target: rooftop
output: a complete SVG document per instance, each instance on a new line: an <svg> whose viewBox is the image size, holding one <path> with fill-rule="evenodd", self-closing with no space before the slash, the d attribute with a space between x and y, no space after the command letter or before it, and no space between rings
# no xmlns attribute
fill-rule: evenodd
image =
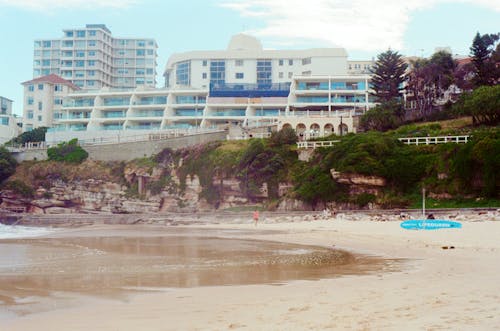
<svg viewBox="0 0 500 331"><path fill-rule="evenodd" d="M75 90L79 90L80 88L69 81L64 79L61 77L55 74L51 74L44 76L40 77L21 83L23 85L41 83L61 84L66 85L74 89Z"/></svg>

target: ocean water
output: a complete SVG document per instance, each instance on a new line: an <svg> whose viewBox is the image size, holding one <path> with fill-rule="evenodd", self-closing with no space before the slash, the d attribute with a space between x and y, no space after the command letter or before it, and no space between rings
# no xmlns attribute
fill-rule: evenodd
<svg viewBox="0 0 500 331"><path fill-rule="evenodd" d="M54 229L39 227L15 226L0 224L0 239L5 239L28 238L37 237L51 233L55 231Z"/></svg>

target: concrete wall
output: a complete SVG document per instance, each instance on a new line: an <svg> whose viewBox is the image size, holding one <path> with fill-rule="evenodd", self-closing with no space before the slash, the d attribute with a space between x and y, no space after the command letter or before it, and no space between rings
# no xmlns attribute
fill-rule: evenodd
<svg viewBox="0 0 500 331"><path fill-rule="evenodd" d="M216 141L226 140L227 136L227 131L214 132L195 135L185 136L163 140L149 141L117 143L100 145L84 145L83 147L89 154L90 159L102 161L128 161L137 158L147 157L158 153L166 148L177 149L184 147ZM34 149L20 152L12 152L13 157L19 162L31 160L47 160L47 149Z"/></svg>
<svg viewBox="0 0 500 331"><path fill-rule="evenodd" d="M30 150L26 150L21 152L12 152L12 155L17 162L29 161L38 160L47 160L48 156L47 155L47 149L34 149Z"/></svg>
<svg viewBox="0 0 500 331"><path fill-rule="evenodd" d="M89 154L89 159L104 161L128 161L137 158L147 157L158 153L166 148L177 149L189 146L206 143L214 141L226 140L227 132L224 131L220 132L216 132L180 137L164 140L141 142L134 142L111 144L91 146L87 145L83 147Z"/></svg>

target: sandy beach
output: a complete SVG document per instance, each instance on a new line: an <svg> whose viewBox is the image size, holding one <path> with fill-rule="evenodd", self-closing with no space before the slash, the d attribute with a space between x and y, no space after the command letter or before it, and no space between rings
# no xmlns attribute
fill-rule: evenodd
<svg viewBox="0 0 500 331"><path fill-rule="evenodd" d="M473 222L463 221L463 229L444 229L433 231L410 231L401 229L397 221L379 222L360 220L354 221L341 218L287 223L260 222L256 230L251 222L241 223L195 225L199 228L233 230L243 230L245 239L251 239L339 248L350 252L397 260L398 268L381 270L372 273L350 275L318 280L298 280L272 285L264 284L153 289L114 297L100 297L82 293L69 295L52 292L51 297L64 296L64 300L47 301L53 305L42 311L24 315L0 315L0 330L259 330L500 330L500 223L484 216ZM91 235L116 229L116 226L99 225L74 229L61 230L57 236Z"/></svg>

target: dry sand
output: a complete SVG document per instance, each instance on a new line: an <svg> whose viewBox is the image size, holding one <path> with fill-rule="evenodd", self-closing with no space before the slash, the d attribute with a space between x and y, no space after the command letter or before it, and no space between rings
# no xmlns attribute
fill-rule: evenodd
<svg viewBox="0 0 500 331"><path fill-rule="evenodd" d="M282 233L248 234L249 238L338 247L360 253L392 258L405 259L401 271L351 276L315 281L294 281L281 286L265 285L223 286L171 289L141 293L118 299L101 299L83 296L73 298L78 305L56 306L49 311L21 316L0 317L0 330L55 330L312 330L500 330L500 222L493 221L475 222L463 222L463 228L432 231L407 231L400 228L398 223L336 220L271 224L259 223L258 229L288 230ZM209 228L253 229L253 223L204 225Z"/></svg>

